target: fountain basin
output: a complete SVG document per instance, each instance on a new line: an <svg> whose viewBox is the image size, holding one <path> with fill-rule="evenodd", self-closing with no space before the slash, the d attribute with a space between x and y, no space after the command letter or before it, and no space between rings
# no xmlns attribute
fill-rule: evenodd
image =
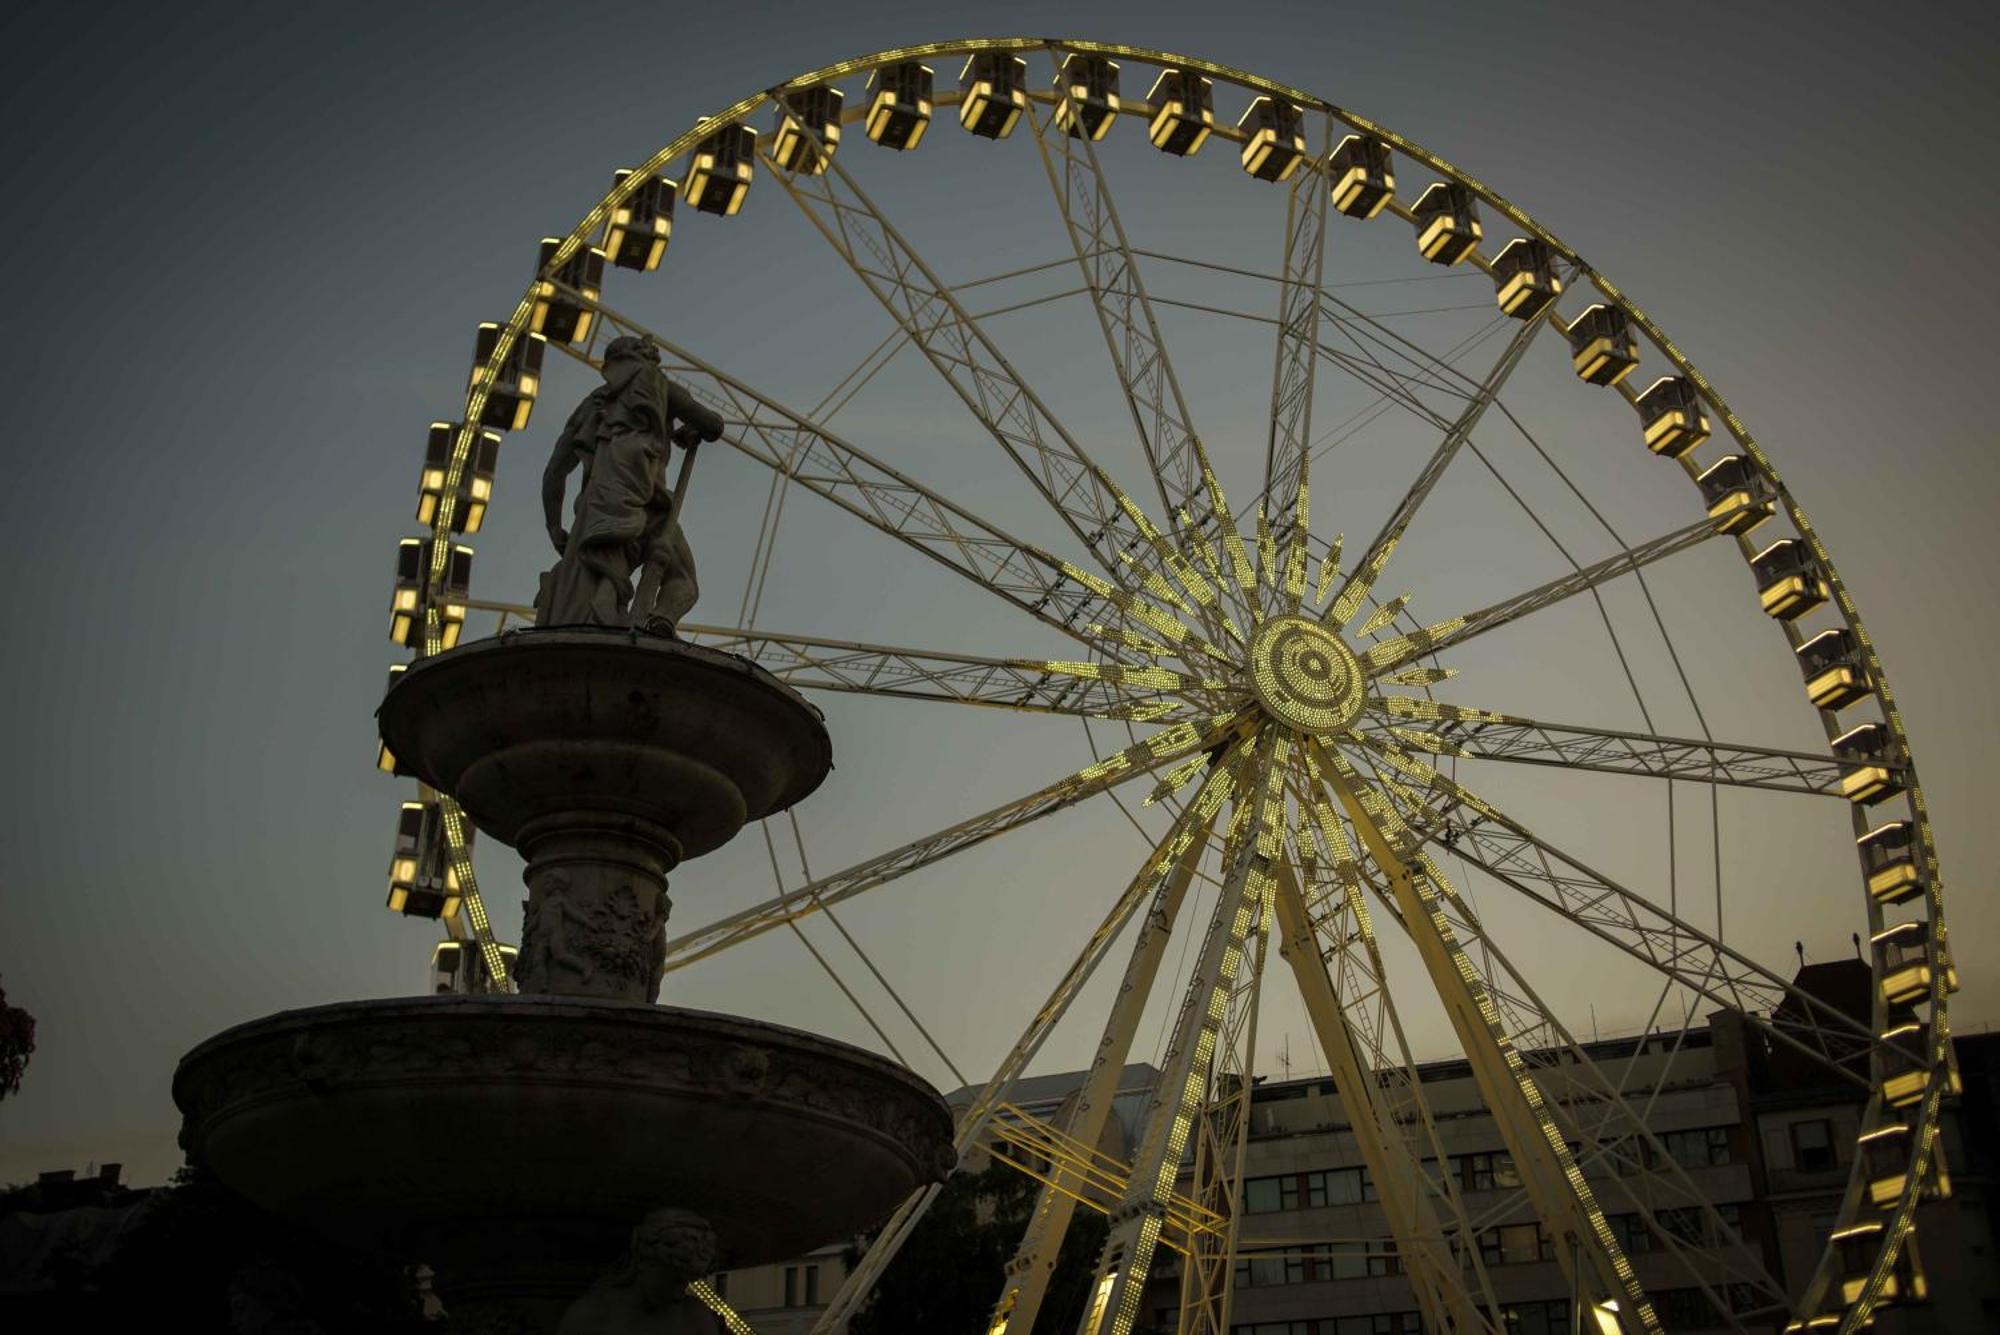
<svg viewBox="0 0 2000 1335"><path fill-rule="evenodd" d="M855 1047L778 1026L726 1015L594 998L451 995L344 1003L281 1013L222 1032L186 1054L173 1079L184 1147L250 1202L346 1244L436 1266L440 1276L504 1275L516 1269L568 1276L557 1287L579 1286L618 1254L639 1217L663 1205L695 1210L714 1226L726 1265L752 1265L796 1255L871 1227L918 1185L943 1179L952 1162L950 1113L935 1090L900 1066Z"/></svg>
<svg viewBox="0 0 2000 1335"><path fill-rule="evenodd" d="M699 856L725 844L746 823L785 809L815 791L831 769L831 743L818 711L769 673L743 659L694 644L615 629L524 630L464 645L410 665L377 710L380 732L402 772L453 795L480 830L516 848L541 828L586 814L598 822L623 820L666 844L671 862Z"/></svg>

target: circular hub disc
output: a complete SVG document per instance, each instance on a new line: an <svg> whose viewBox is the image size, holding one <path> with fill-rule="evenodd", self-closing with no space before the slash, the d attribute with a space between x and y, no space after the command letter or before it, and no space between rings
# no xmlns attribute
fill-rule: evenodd
<svg viewBox="0 0 2000 1335"><path fill-rule="evenodd" d="M1254 634L1249 650L1252 684L1259 701L1270 716L1289 727L1311 734L1325 734L1345 729L1359 715L1364 697L1364 678L1355 656L1338 636L1312 618L1287 615L1264 622Z"/></svg>

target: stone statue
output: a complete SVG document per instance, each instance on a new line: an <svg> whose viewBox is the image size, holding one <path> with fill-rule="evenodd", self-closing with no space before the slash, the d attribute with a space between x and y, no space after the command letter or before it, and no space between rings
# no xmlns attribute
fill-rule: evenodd
<svg viewBox="0 0 2000 1335"><path fill-rule="evenodd" d="M556 1335L722 1335L724 1324L702 1301L688 1293L688 1284L713 1272L718 1260L716 1234L702 1216L683 1209L663 1208L646 1215L633 1231L629 1255L619 1267L602 1278L566 1311Z"/></svg>
<svg viewBox="0 0 2000 1335"><path fill-rule="evenodd" d="M557 439L543 478L543 502L548 532L560 560L543 576L536 603L538 625L638 626L668 635L698 596L693 563L664 473L672 442L686 448L721 435L721 419L660 370L656 348L642 338L620 337L608 344L602 367L605 384L592 391L573 411ZM573 526L565 532L559 517L568 478L580 463L585 471L574 505ZM642 574L635 603L633 575Z"/></svg>

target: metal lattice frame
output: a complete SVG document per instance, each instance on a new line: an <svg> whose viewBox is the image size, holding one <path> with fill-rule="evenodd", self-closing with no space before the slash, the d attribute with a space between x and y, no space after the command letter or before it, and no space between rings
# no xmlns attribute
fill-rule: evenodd
<svg viewBox="0 0 2000 1335"><path fill-rule="evenodd" d="M1954 1081L1946 1011L1953 977L1935 849L1907 738L1874 647L1822 541L1760 447L1703 376L1619 290L1511 202L1416 144L1323 99L1216 63L1103 43L1002 39L902 48L826 67L722 109L660 149L562 237L473 377L434 514L420 654L442 652L449 541L489 394L527 330L538 294L557 292L600 315L582 358L612 329L652 339L672 372L723 414L731 447L1084 646L1076 661L990 656L723 628L684 628L805 688L1160 725L1125 749L1009 803L687 934L671 944L669 968L686 964L1146 775L1175 819L960 1125L961 1153L995 1142L1034 1147L1052 1167L1015 1278L1052 1256L1066 1200L1113 1216L1083 1329L1127 1332L1140 1312L1152 1253L1163 1244L1189 1257L1181 1306L1184 1329L1226 1330L1255 1020L1266 942L1275 931L1348 1096L1369 1085L1370 1162L1405 1164L1390 1221L1426 1317L1470 1330L1495 1321L1498 1306L1475 1253L1469 1279L1440 1245L1480 1227L1449 1177L1420 1167L1442 1153L1375 942L1369 899L1418 944L1504 1132L1530 1177L1524 1197L1543 1220L1564 1220L1577 1247L1563 1262L1584 1301L1618 1303L1623 1328L1657 1326L1578 1165L1651 1152L1645 1119L1512 969L1433 856L1444 852L1615 946L1673 988L1723 1004L1869 1092L1865 1130L1902 1122L1912 1133L1903 1189L1883 1209L1869 1201L1859 1155L1840 1216L1884 1225L1867 1271L1843 1272L1829 1247L1796 1314L1859 1330L1900 1273L1916 1204L1933 1185L1938 1107ZM1431 356L1328 291L1323 272L1332 143L1347 132L1386 144L1398 164L1452 183L1550 254L1566 288L1594 290L1699 397L1813 560L1833 618L1858 644L1858 696L1820 714L1829 741L1870 717L1885 734L1884 785L1910 813L1922 894L1896 911L1864 895L1871 934L1894 922L1922 924L1928 992L1894 1013L1878 987L1872 1024L1860 1025L1540 837L1430 760L1459 757L1791 792L1837 801L1858 764L1851 756L1555 724L1432 700L1440 660L1462 643L1732 531L1745 558L1750 537L1706 516L1495 604L1427 624L1373 593L1419 507L1474 433L1556 305L1527 318L1483 376ZM899 62L971 55L1046 56L1059 75L1053 91L1027 90L1027 118L1162 506L1154 517L1094 462L1007 360L993 337L873 203L822 139L819 172L759 160L1075 538L1095 572L1018 539L768 395L567 285L563 274L640 183L682 161L716 128ZM1095 140L1065 133L1079 111L1061 71L1069 57L1136 62L1291 104L1318 131L1289 194L1276 319L1276 336L1264 493L1244 516L1232 514L1183 396L1133 247L1115 210ZM1151 989L1162 945L1201 859L1220 850L1220 891L1185 991L1151 1118L1133 1164L1105 1164L1093 1151L1112 1079L1129 1049L1136 1005L1114 1011L1077 1119L1055 1128L1009 1112L1008 1091L1142 902L1154 905L1127 972ZM1430 460L1350 568L1310 535L1313 388L1322 370L1350 376L1441 433ZM1272 624L1289 616L1348 649L1365 698L1323 717L1272 703L1284 668L1257 655ZM469 927L495 980L507 976L473 874L462 813L446 798L441 811ZM899 1210L821 1325L841 1329L935 1193L929 1188ZM994 1329L1024 1328L1036 1305L1017 1284L1003 1294ZM1648 1221L1660 1200L1707 1204L1670 1170L1658 1198L1627 1192ZM1853 802L1856 835L1883 816L1880 802ZM1878 1038L1894 1019L1917 1023L1918 1043ZM1175 1185L1187 1147L1194 1146L1194 1200ZM1493 255L1476 244L1461 261L1492 275ZM1577 1053L1568 1065L1525 1060L1536 1049ZM1779 620L1791 648L1803 642L1805 622ZM1144 118L1158 109L1124 97L1118 111ZM1241 143L1245 132L1215 122L1213 137ZM1606 1111L1591 1121L1575 1112L1587 1096ZM1385 211L1407 223L1416 215L1392 196ZM1742 1279L1769 1299L1768 1276Z"/></svg>

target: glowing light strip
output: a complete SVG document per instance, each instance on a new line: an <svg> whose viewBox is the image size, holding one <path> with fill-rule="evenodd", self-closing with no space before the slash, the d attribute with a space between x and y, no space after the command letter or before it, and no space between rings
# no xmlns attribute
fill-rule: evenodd
<svg viewBox="0 0 2000 1335"><path fill-rule="evenodd" d="M1325 604L1333 580L1338 574L1344 539L1344 533L1336 536L1329 550L1321 560L1313 600L1316 607Z"/></svg>

